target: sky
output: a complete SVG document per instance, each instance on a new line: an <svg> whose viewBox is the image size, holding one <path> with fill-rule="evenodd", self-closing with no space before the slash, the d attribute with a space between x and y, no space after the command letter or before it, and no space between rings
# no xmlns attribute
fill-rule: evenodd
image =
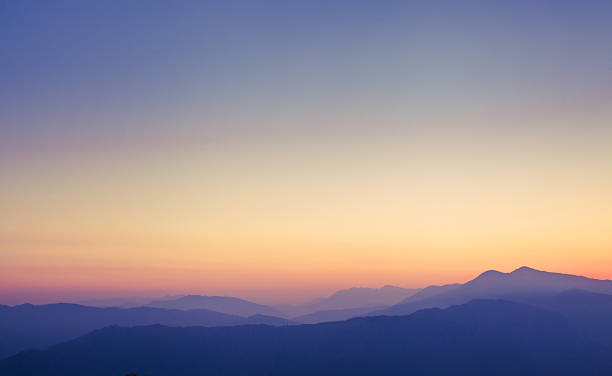
<svg viewBox="0 0 612 376"><path fill-rule="evenodd" d="M612 3L607 1L195 1L22 1L0 1L0 304L185 293L241 296L265 303L298 302L353 286L378 287L387 284L409 287L467 281L486 269L509 271L521 266L612 279Z"/></svg>

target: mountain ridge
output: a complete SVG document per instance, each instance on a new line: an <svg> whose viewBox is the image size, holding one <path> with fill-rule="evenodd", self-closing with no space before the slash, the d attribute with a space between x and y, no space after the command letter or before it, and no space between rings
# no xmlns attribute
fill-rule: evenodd
<svg viewBox="0 0 612 376"><path fill-rule="evenodd" d="M474 299L485 298L500 298L520 301L528 299L530 295L548 295L571 289L578 289L587 291L612 294L612 280L600 280L581 276L543 271L523 266L508 273L504 273L496 270L487 270L468 282L458 285L448 285L442 286L427 296L417 294L396 305L380 310L371 312L370 315L399 315L412 313L420 309L436 307L442 308L458 304L462 304ZM428 288L421 290L426 293Z"/></svg>
<svg viewBox="0 0 612 376"><path fill-rule="evenodd" d="M96 376L134 372L153 376L169 374L282 375L332 375L336 374L369 375L423 374L446 375L460 370L465 375L539 375L544 374L567 375L600 375L612 368L612 353L610 348L599 344L584 336L563 315L528 305L499 300L473 300L468 303L443 309L435 308L422 310L408 316L385 316L358 318L340 322L280 327L257 325L209 328L193 327L140 326L131 328L109 327L92 332L75 340L63 343L44 351L28 351L0 361L0 373L15 376L42 374L49 376L65 375L77 370L81 373Z"/></svg>
<svg viewBox="0 0 612 376"><path fill-rule="evenodd" d="M191 309L207 309L223 313L246 317L259 314L271 316L279 316L283 314L280 311L272 307L256 303L243 299L234 297L224 296L186 295L176 299L162 300L157 300L149 302L144 306L159 308L188 310Z"/></svg>
<svg viewBox="0 0 612 376"><path fill-rule="evenodd" d="M317 299L300 305L290 305L276 306L276 308L282 311L286 317L296 318L300 316L322 312L336 310L361 309L370 306L373 310L377 307L393 305L410 296L420 291L420 289L403 288L391 285L385 285L379 288L359 287L355 287L339 290L326 297Z"/></svg>
<svg viewBox="0 0 612 376"><path fill-rule="evenodd" d="M111 307L103 308L86 306L70 303L61 303L37 306L27 303L21 305L0 309L0 358L11 355L26 348L41 348L74 338L105 326L114 325L132 326L139 325L164 324L171 326L191 326L195 325L210 326L224 326L261 323L272 325L289 325L294 323L289 320L276 317L260 315L245 317L227 314L209 310L177 310L149 307L123 308Z"/></svg>

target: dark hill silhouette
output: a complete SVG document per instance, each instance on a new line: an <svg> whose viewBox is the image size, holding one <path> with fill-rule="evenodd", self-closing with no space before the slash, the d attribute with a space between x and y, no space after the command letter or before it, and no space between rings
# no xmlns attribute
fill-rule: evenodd
<svg viewBox="0 0 612 376"><path fill-rule="evenodd" d="M261 325L208 328L199 327L177 328L154 326L126 328L109 327L43 351L26 351L0 362L0 375L39 375L51 376L71 374L104 375L122 375L132 372L142 375L198 374L221 375L393 375L404 374L427 375L604 375L612 373L612 354L609 348L598 344L586 337L563 315L526 305L496 300L480 300L446 309L427 309L408 316L359 318L346 321L313 325L274 327Z"/></svg>
<svg viewBox="0 0 612 376"><path fill-rule="evenodd" d="M247 318L206 310L173 310L144 307L124 309L120 308L104 308L90 307L74 304L60 303L40 306L28 304L12 307L3 307L0 311L0 359L27 348L42 348L80 336L97 329L112 325L130 326L160 324L171 326L216 326L250 324L286 325L292 323L288 320L274 317L259 315Z"/></svg>
<svg viewBox="0 0 612 376"><path fill-rule="evenodd" d="M206 309L218 312L246 317L256 315L280 316L283 314L276 309L265 305L262 305L238 298L222 296L212 296L188 295L176 299L166 300L158 300L150 302L145 306L159 308L187 310L196 309Z"/></svg>
<svg viewBox="0 0 612 376"><path fill-rule="evenodd" d="M571 320L592 338L594 338L599 342L612 346L612 295L591 292L579 290L568 290L561 293L548 296L529 299L529 303L541 307L559 312Z"/></svg>
<svg viewBox="0 0 612 376"><path fill-rule="evenodd" d="M612 294L597 293L575 289L571 289L559 293L532 295L528 295L523 298L521 302L561 313L568 317L579 318L594 318L599 317L612 318Z"/></svg>
<svg viewBox="0 0 612 376"><path fill-rule="evenodd" d="M538 297L549 296L570 289L578 289L587 291L612 294L612 281L592 279L579 276L541 271L526 267L522 267L510 273L504 273L494 270L486 271L474 279L460 286L444 290L436 290L440 293L422 297L416 295L397 305L381 310L373 312L370 314L399 315L410 314L420 309L437 307L442 308L467 302L473 299L504 299L516 301L532 300Z"/></svg>

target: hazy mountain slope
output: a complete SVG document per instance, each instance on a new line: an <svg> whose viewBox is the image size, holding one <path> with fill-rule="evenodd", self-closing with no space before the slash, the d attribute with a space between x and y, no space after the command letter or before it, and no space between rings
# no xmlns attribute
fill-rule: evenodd
<svg viewBox="0 0 612 376"><path fill-rule="evenodd" d="M0 375L41 375L50 376L71 374L104 375L122 375L129 372L152 376L176 374L271 375L395 375L399 374L436 375L460 374L471 375L603 375L612 372L612 352L584 337L561 315L529 306L501 301L475 301L468 304L444 310L435 309L421 311L409 316L360 318L342 322L283 327L258 326L169 328L161 326L126 328L115 327L103 329L44 351L28 351L0 362Z"/></svg>
<svg viewBox="0 0 612 376"><path fill-rule="evenodd" d="M522 301L529 298L549 295L570 289L579 289L594 292L604 292L612 293L612 281L591 279L585 277L540 271L526 267L522 267L510 273L503 273L492 270L483 273L473 280L450 290L425 298L413 301L409 300L383 310L373 312L370 314L399 315L409 314L421 309L435 307L447 307L451 305L462 304L474 299L499 298L518 301Z"/></svg>
<svg viewBox="0 0 612 376"><path fill-rule="evenodd" d="M151 302L155 298L147 297L131 297L127 298L114 298L92 299L74 302L74 304L96 307L113 307L130 308L144 306ZM165 300L178 299L184 295L175 295L156 299L154 300L160 301Z"/></svg>
<svg viewBox="0 0 612 376"><path fill-rule="evenodd" d="M456 283L455 284L451 284L439 286L429 286L423 289L408 297L402 301L396 304L412 302L428 298L444 293L451 291L463 285Z"/></svg>
<svg viewBox="0 0 612 376"><path fill-rule="evenodd" d="M97 329L112 325L130 326L160 324L172 326L191 326L195 325L212 326L265 323L271 325L288 325L288 320L266 316L255 316L247 318L206 310L171 310L145 307L124 309L120 308L103 308L89 307L72 304L55 304L38 306L27 304L18 306L0 309L0 359L27 348L42 348L77 337Z"/></svg>
<svg viewBox="0 0 612 376"><path fill-rule="evenodd" d="M355 287L348 289L338 291L319 303L319 306L329 309L339 309L370 306L378 306L394 304L418 292L418 289L408 289L387 285L380 288L371 288Z"/></svg>
<svg viewBox="0 0 612 376"><path fill-rule="evenodd" d="M293 318L293 321L306 324L312 324L324 322L335 321L341 321L356 317L364 316L370 313L375 308L371 307L361 307L357 308L334 310L330 310L320 311L300 316ZM380 307L379 309L384 309L384 307Z"/></svg>
<svg viewBox="0 0 612 376"><path fill-rule="evenodd" d="M111 298L107 299L94 299L78 301L73 304L95 307L111 307L130 308L142 306L148 303L152 299L148 298Z"/></svg>
<svg viewBox="0 0 612 376"><path fill-rule="evenodd" d="M281 312L271 307L232 297L216 296L187 295L177 299L167 300L161 300L149 302L146 306L160 308L188 310L193 309L206 309L218 312L236 315L246 317L259 314L264 315L278 316L283 314Z"/></svg>
<svg viewBox="0 0 612 376"><path fill-rule="evenodd" d="M286 316L291 317L301 316L321 311L340 310L369 307L375 308L393 305L420 291L419 289L409 289L388 285L380 288L375 288L355 287L343 290L340 290L325 298L321 298L305 304L294 306L278 306L277 308L285 313Z"/></svg>

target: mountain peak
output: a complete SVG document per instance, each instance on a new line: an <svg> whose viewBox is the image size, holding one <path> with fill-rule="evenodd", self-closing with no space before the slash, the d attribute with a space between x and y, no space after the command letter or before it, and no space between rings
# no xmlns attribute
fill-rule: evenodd
<svg viewBox="0 0 612 376"><path fill-rule="evenodd" d="M501 272L496 270L487 270L478 276L477 279L480 278L484 278L498 276L504 275L505 274Z"/></svg>
<svg viewBox="0 0 612 376"><path fill-rule="evenodd" d="M523 267L518 268L511 273L511 274L520 273L528 273L535 272L539 272L541 271L525 266L521 266Z"/></svg>

